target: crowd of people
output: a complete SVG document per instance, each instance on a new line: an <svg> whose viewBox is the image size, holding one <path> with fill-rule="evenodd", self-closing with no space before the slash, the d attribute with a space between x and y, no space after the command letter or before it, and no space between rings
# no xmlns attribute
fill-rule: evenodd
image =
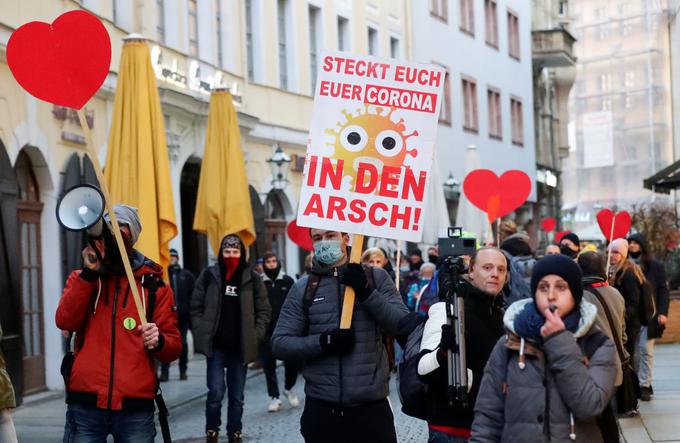
<svg viewBox="0 0 680 443"><path fill-rule="evenodd" d="M425 388L418 417L428 422L429 442L546 441L619 442L618 417L637 414L637 399L652 400L654 340L662 335L668 317L668 289L663 266L652 257L642 233L611 241L606 252L582 250L579 238L571 232L539 254L531 249L529 238L504 221L496 246L480 246L473 255L461 257L464 268L453 295L462 299L464 350L453 324L449 271L435 246L428 249L426 262L420 249L412 249L394 268L387 250L369 247L361 256L361 263L349 263L350 243L347 233L310 228L314 250L303 275L295 279L285 273L279 257L268 251L257 262L260 267L249 266L245 244L237 234L226 235L221 242L219 259L196 276L181 267L177 252L173 250L166 280L162 268L133 248L142 228L136 209L121 204L114 207L146 315L140 324L114 236L107 230L82 251L83 267L70 274L56 313L56 325L73 336L73 352L65 355L63 367L67 407L64 441L101 441L111 434L115 441L153 442L156 435L154 411L158 408L161 431L167 440L168 424L158 384L169 379L171 362L179 359L179 379L187 380L187 332L191 331L195 351L206 356L205 441L216 443L223 428L230 443L243 440L244 389L248 364L258 360L264 371L269 402L261 407L274 414L283 408L276 361L284 362L283 396L291 408L304 404L299 429L306 442L397 442L393 411L387 396L390 376L408 358L403 351L412 339L419 340L413 375ZM0 435L4 441L17 441L9 412L15 398L0 354ZM464 402L451 394L451 354L464 355L465 370ZM345 288L352 287L356 295L351 328L339 327ZM299 373L304 380L304 403L294 389ZM222 403L227 394L226 426L222 426Z"/></svg>

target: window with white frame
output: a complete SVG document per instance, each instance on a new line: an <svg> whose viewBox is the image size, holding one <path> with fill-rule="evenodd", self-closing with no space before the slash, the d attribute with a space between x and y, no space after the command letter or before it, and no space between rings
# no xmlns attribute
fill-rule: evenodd
<svg viewBox="0 0 680 443"><path fill-rule="evenodd" d="M485 0L485 18L486 28L485 30L486 42L488 45L497 49L498 47L498 23L497 4L496 0Z"/></svg>
<svg viewBox="0 0 680 443"><path fill-rule="evenodd" d="M253 2L257 0L245 0L246 38L247 72L247 76L250 81L255 81L255 32L254 9Z"/></svg>
<svg viewBox="0 0 680 443"><path fill-rule="evenodd" d="M378 30L374 28L369 26L367 31L368 33L368 51L369 55L378 56Z"/></svg>
<svg viewBox="0 0 680 443"><path fill-rule="evenodd" d="M606 92L611 90L611 74L609 73L604 73L600 75L599 80L599 88L601 92Z"/></svg>
<svg viewBox="0 0 680 443"><path fill-rule="evenodd" d="M448 126L451 126L452 118L451 90L450 81L450 75L449 68L445 66L437 64L445 69L445 74L443 92L441 105L440 109L439 122Z"/></svg>
<svg viewBox="0 0 680 443"><path fill-rule="evenodd" d="M279 85L281 89L289 90L288 79L288 52L287 29L287 6L288 0L278 0L277 3L278 46L279 78Z"/></svg>
<svg viewBox="0 0 680 443"><path fill-rule="evenodd" d="M320 21L321 17L321 12L319 8L313 6L309 6L309 55L310 69L311 89L311 93L314 94L316 89L318 62L321 32L321 25Z"/></svg>
<svg viewBox="0 0 680 443"><path fill-rule="evenodd" d="M448 21L448 17L447 4L448 0L430 0L430 13L435 17L446 22Z"/></svg>
<svg viewBox="0 0 680 443"><path fill-rule="evenodd" d="M601 101L601 111L610 111L611 109L611 99L609 98L602 98Z"/></svg>
<svg viewBox="0 0 680 443"><path fill-rule="evenodd" d="M338 51L349 51L350 49L349 40L350 42L349 29L349 19L339 16L337 18L338 46Z"/></svg>
<svg viewBox="0 0 680 443"><path fill-rule="evenodd" d="M519 98L515 97L511 97L510 103L511 105L511 122L512 132L511 136L513 144L520 145L524 145L523 132L523 109L522 102Z"/></svg>
<svg viewBox="0 0 680 443"><path fill-rule="evenodd" d="M519 61L520 57L520 47L519 24L519 19L517 14L510 10L507 11L508 31L508 49L510 57L511 57Z"/></svg>
<svg viewBox="0 0 680 443"><path fill-rule="evenodd" d="M188 10L188 28L189 50L189 54L194 57L198 56L198 10L197 0L187 0Z"/></svg>
<svg viewBox="0 0 680 443"><path fill-rule="evenodd" d="M478 123L477 100L476 81L469 77L462 77L462 92L464 116L463 126L464 130L475 132L478 132Z"/></svg>
<svg viewBox="0 0 680 443"><path fill-rule="evenodd" d="M633 71L626 71L624 77L624 87L627 89L633 89L635 86L635 72Z"/></svg>
<svg viewBox="0 0 680 443"><path fill-rule="evenodd" d="M464 32L474 36L475 31L474 24L474 0L459 0L459 5L460 9L459 16L459 29Z"/></svg>
<svg viewBox="0 0 680 443"><path fill-rule="evenodd" d="M490 86L487 90L488 117L489 133L489 137L501 140L502 138L502 123L501 100L501 95L499 90Z"/></svg>
<svg viewBox="0 0 680 443"><path fill-rule="evenodd" d="M214 8L216 31L217 47L217 65L221 67L224 65L224 53L223 36L222 19L222 15L221 0L214 0Z"/></svg>
<svg viewBox="0 0 680 443"><path fill-rule="evenodd" d="M401 57L401 48L400 41L397 37L391 36L390 39L390 55L391 57L396 59Z"/></svg>

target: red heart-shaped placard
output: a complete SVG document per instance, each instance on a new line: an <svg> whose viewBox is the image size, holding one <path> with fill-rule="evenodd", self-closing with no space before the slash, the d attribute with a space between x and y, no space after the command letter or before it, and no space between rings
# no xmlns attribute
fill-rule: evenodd
<svg viewBox="0 0 680 443"><path fill-rule="evenodd" d="M541 220L541 229L546 232L550 232L554 230L557 226L557 222L556 218L552 217L546 217Z"/></svg>
<svg viewBox="0 0 680 443"><path fill-rule="evenodd" d="M487 169L479 169L470 172L465 178L463 184L463 191L468 200L487 214L488 219L491 224L496 218L505 216L523 204L531 192L532 181L527 174L519 170L508 170L499 177L492 171Z"/></svg>
<svg viewBox="0 0 680 443"><path fill-rule="evenodd" d="M288 224L287 231L288 237L296 244L303 249L309 251L313 250L313 243L310 235L309 228L297 226L296 220L294 220Z"/></svg>
<svg viewBox="0 0 680 443"><path fill-rule="evenodd" d="M557 231L555 234L554 238L554 242L558 244L560 243L562 238L570 232L569 230L566 230L562 231Z"/></svg>
<svg viewBox="0 0 680 443"><path fill-rule="evenodd" d="M625 238L631 226L631 215L626 211L621 211L615 214L609 209L603 209L598 212L597 217L598 224L606 240L611 241L618 238Z"/></svg>
<svg viewBox="0 0 680 443"><path fill-rule="evenodd" d="M7 62L17 82L28 92L37 98L51 103L76 109L81 109L97 91L109 73L111 54L111 45L108 33L99 18L85 11L76 10L62 14L51 24L35 21L23 25L13 32L7 44Z"/></svg>

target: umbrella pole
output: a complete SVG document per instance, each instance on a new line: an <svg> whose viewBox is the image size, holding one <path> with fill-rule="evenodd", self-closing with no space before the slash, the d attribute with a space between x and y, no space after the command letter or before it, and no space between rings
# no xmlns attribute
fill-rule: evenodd
<svg viewBox="0 0 680 443"><path fill-rule="evenodd" d="M616 220L615 213L614 216L612 220L612 225L610 230L608 249L606 268L606 270L605 274L607 278L608 280L609 278L610 259L611 255L611 249L610 245L613 240L614 229Z"/></svg>
<svg viewBox="0 0 680 443"><path fill-rule="evenodd" d="M349 329L351 326L355 297L354 289L349 286L345 286L345 291L340 323L340 329ZM355 234L353 238L352 248L349 263L359 263L361 258L364 235Z"/></svg>
<svg viewBox="0 0 680 443"><path fill-rule="evenodd" d="M145 311L142 305L141 300L124 244L117 219L113 210L107 187L93 142L91 133L82 108L77 111L81 126L86 135L87 147L87 152L93 164L96 175L99 182L99 186L105 199L105 205L110 217L113 232L123 263L125 271L138 313L141 325L146 325L146 319Z"/></svg>

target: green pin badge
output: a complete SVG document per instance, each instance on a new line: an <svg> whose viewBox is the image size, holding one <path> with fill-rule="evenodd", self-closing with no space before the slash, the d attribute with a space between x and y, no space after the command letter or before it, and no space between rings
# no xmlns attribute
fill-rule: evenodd
<svg viewBox="0 0 680 443"><path fill-rule="evenodd" d="M128 317L123 320L123 325L125 329L129 330L133 330L136 326L136 321L135 319L131 317Z"/></svg>

